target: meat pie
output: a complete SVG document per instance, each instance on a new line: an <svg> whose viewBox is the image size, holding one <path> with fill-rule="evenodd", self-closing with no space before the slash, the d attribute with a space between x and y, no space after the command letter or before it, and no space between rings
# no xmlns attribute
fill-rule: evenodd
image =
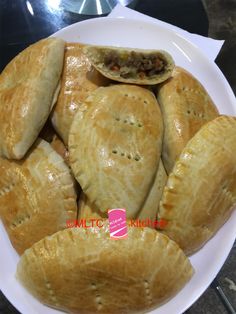
<svg viewBox="0 0 236 314"><path fill-rule="evenodd" d="M174 62L171 56L167 52L160 50L150 50L126 48L94 46L86 46L84 50L94 67L105 76L109 78L120 82L145 85L153 85L164 81L171 76L174 66Z"/></svg>

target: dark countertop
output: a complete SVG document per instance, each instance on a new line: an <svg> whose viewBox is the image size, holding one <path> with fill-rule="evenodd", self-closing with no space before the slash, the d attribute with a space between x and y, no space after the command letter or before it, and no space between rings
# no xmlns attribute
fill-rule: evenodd
<svg viewBox="0 0 236 314"><path fill-rule="evenodd" d="M83 16L67 12L62 9L56 11L49 5L49 1L45 0L32 0L28 1L33 9L34 15L29 12L26 0L16 0L12 1L4 0L0 0L0 11L0 70L19 52L30 44L42 38L50 35L60 29L66 26L79 21L93 17L94 16ZM202 4L199 0L191 0L191 6L188 0L183 0L179 1L171 0L166 1L162 0L158 0L158 6L155 0L140 0L135 9L146 14L169 22L192 32L207 36L208 28L208 20Z"/></svg>
<svg viewBox="0 0 236 314"><path fill-rule="evenodd" d="M223 39L227 39L222 50L216 60L216 62L228 80L235 94L236 92L236 85L235 64L234 59L236 55L236 0L229 0L225 1L219 0L190 0L140 0L135 9L140 12L176 25L191 32L206 36L209 34L212 38ZM82 16L64 11L63 9L54 11L49 6L49 1L43 0L28 0L34 11L34 15L30 14L26 0L0 0L0 71L19 52L30 44L53 33L58 30L68 25L92 17L90 16ZM215 281L186 313L191 314L202 314L200 313L218 314L231 313L227 309L222 301L216 288L217 281ZM229 280L236 283L236 247L234 247L217 277L218 282L233 306L236 310L236 291L231 289L233 285ZM0 291L0 313L6 314L13 313L19 313L5 298Z"/></svg>

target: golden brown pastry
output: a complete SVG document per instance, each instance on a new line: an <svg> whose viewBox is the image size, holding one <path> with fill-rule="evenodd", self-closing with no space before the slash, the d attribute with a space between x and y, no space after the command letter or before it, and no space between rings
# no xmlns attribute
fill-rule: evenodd
<svg viewBox="0 0 236 314"><path fill-rule="evenodd" d="M165 168L168 174L172 169L175 162L191 137L207 122L218 116L218 111L207 92L197 79L185 70L177 66L172 73L172 77L158 88L158 100L160 104L163 117L164 127L164 133L162 157Z"/></svg>
<svg viewBox="0 0 236 314"><path fill-rule="evenodd" d="M94 69L83 52L84 45L77 43L66 43L66 47L64 60L64 64L60 94L52 115L52 122L54 127L67 146L68 142L68 136L70 127L75 114L78 108L81 104L89 95L89 94L99 86L107 85L109 81Z"/></svg>
<svg viewBox="0 0 236 314"><path fill-rule="evenodd" d="M81 185L82 189L92 203L103 213L112 208L126 208L128 218L134 218L139 211L153 182L159 162L163 130L161 114L154 94L142 87L121 84L108 87L102 87L93 92L79 109L73 121L69 137L70 164L75 177Z"/></svg>
<svg viewBox="0 0 236 314"><path fill-rule="evenodd" d="M12 159L21 159L26 153L37 137L45 123L56 100L59 91L58 86L63 64L64 48L64 41L57 38L47 38L36 43L30 46L14 58L6 67L0 75L0 155Z"/></svg>
<svg viewBox="0 0 236 314"><path fill-rule="evenodd" d="M137 216L137 218L143 221L149 218L150 222L149 226L155 227L155 222L157 218L157 214L159 206L159 204L163 191L165 185L167 180L167 176L161 159L154 179L154 180L144 203L140 211ZM107 214L102 213L95 205L91 203L84 193L82 192L80 196L78 208L79 213L78 216L79 219L86 219L88 222L92 219L97 219L106 218Z"/></svg>
<svg viewBox="0 0 236 314"><path fill-rule="evenodd" d="M164 81L170 77L174 67L174 61L170 55L170 54L162 50L153 50L115 47L99 46L85 46L84 51L95 68L101 73L108 78L114 80L125 83L128 83L144 85L154 85Z"/></svg>
<svg viewBox="0 0 236 314"><path fill-rule="evenodd" d="M170 174L165 188L163 193L158 216L169 222L163 232L179 244L182 249L188 254L192 253L204 245L226 221L230 216L236 201L236 117L220 116L202 127L189 142L184 149Z"/></svg>
<svg viewBox="0 0 236 314"><path fill-rule="evenodd" d="M104 228L72 228L61 231L36 243L33 247L27 250L21 258L17 268L17 278L32 295L45 304L58 309L72 313L109 313L113 314L128 313L143 313L160 305L175 295L189 280L193 274L193 269L189 261L176 244L167 237L150 228L129 228L127 238L116 241L110 239L108 225L104 223Z"/></svg>
<svg viewBox="0 0 236 314"><path fill-rule="evenodd" d="M54 135L50 144L51 144L52 148L60 155L68 166L69 166L69 153L67 149L61 139L55 134Z"/></svg>
<svg viewBox="0 0 236 314"><path fill-rule="evenodd" d="M107 218L107 214L105 214L99 211L99 210L95 205L90 202L86 195L82 192L80 196L78 207L78 219L85 219L89 221L90 219L94 219Z"/></svg>
<svg viewBox="0 0 236 314"><path fill-rule="evenodd" d="M162 161L160 160L158 168L151 187L149 191L145 201L140 211L137 216L137 219L141 219L139 220L143 221L149 218L150 222L149 226L155 227L155 223L159 206L159 204L165 184L166 184L167 177ZM89 224L91 219L99 219L107 217L107 213L103 213L93 204L89 200L83 192L82 192L80 196L78 208L78 219L86 219Z"/></svg>
<svg viewBox="0 0 236 314"><path fill-rule="evenodd" d="M156 219L159 206L160 200L162 196L163 190L167 180L167 176L161 158L159 164L159 165L151 188L142 207L142 208L138 214L137 218L142 220L149 219L154 223Z"/></svg>
<svg viewBox="0 0 236 314"><path fill-rule="evenodd" d="M12 244L18 253L21 254L33 244L47 235L52 234L61 229L65 228L68 219L76 219L77 208L76 201L76 195L73 184L73 179L71 176L68 168L61 157L51 148L50 144L42 140L38 140L27 155L25 159L19 162L15 161L9 161L6 159L0 159L0 216L5 226Z"/></svg>

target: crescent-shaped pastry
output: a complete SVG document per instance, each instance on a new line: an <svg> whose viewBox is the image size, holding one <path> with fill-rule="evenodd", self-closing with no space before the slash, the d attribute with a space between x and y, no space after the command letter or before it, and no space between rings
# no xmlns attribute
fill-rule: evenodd
<svg viewBox="0 0 236 314"><path fill-rule="evenodd" d="M0 216L5 226L12 244L18 253L21 254L35 243L47 235L51 235L57 231L66 227L67 220L76 219L77 210L75 190L73 184L73 180L68 168L61 157L51 148L50 144L42 140L38 140L31 149L26 158L19 162L0 159Z"/></svg>
<svg viewBox="0 0 236 314"><path fill-rule="evenodd" d="M84 45L79 43L66 43L64 62L64 66L62 76L61 88L57 102L52 115L52 123L55 129L67 146L68 140L69 130L76 111L81 104L90 94L95 89L100 86L107 85L109 81L97 71L92 66L88 59L83 52Z"/></svg>
<svg viewBox="0 0 236 314"><path fill-rule="evenodd" d="M161 50L151 50L141 49L99 46L85 46L84 51L95 68L107 78L121 82L126 83L145 85L154 85L164 81L170 77L174 67L174 61L168 52Z"/></svg>
<svg viewBox="0 0 236 314"><path fill-rule="evenodd" d="M153 93L146 89L141 87L121 84L108 87L102 87L98 89L86 99L85 103L78 111L73 121L69 137L69 144L70 162L72 170L82 189L92 203L96 205L101 212L107 212L108 209L115 208L126 208L128 218L135 217L145 200L154 179L159 162L162 140L163 127L161 113L155 97Z"/></svg>
<svg viewBox="0 0 236 314"><path fill-rule="evenodd" d="M43 303L52 307L71 313L109 313L113 314L128 313L143 313L155 308L166 301L180 291L193 275L193 269L189 261L177 244L164 235L150 228L129 228L127 238L117 241L110 239L108 223L101 228L71 228L58 232L50 237L45 238L26 251L19 261L17 269L17 278L31 294Z"/></svg>
<svg viewBox="0 0 236 314"><path fill-rule="evenodd" d="M207 122L213 119L219 115L218 111L207 92L197 79L185 70L179 67L176 67L173 72L171 78L160 86L157 93L159 104L160 102L164 125L164 133L162 157L165 168L168 174L172 169L175 162L191 137Z"/></svg>
<svg viewBox="0 0 236 314"><path fill-rule="evenodd" d="M45 123L56 100L59 91L58 86L63 64L64 50L64 41L57 38L49 38L40 41L30 46L14 58L6 67L0 75L0 155L12 159L22 159L26 153L38 136Z"/></svg>
<svg viewBox="0 0 236 314"><path fill-rule="evenodd" d="M163 232L179 244L186 254L190 254L197 250L205 244L225 222L230 216L236 201L236 118L227 116L221 116L205 124L189 142L184 149L170 174L160 203L160 207L158 217L168 222Z"/></svg>
<svg viewBox="0 0 236 314"><path fill-rule="evenodd" d="M137 216L137 219L143 220L149 219L150 223L149 225L154 227L157 216L160 200L162 196L163 190L167 180L167 176L161 159L152 185L146 198L145 202ZM106 218L107 214L102 213L95 205L91 203L84 193L82 192L80 196L78 208L78 218L87 220L96 219Z"/></svg>

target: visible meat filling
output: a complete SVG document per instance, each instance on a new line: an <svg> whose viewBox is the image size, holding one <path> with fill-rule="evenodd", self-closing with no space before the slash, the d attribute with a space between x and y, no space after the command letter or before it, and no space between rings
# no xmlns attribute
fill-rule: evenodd
<svg viewBox="0 0 236 314"><path fill-rule="evenodd" d="M128 55L121 55L115 51L111 51L105 55L104 59L104 63L106 67L110 70L115 72L119 72L120 76L124 78L138 77L142 79L158 74L164 70L166 63L158 54L151 53L149 54L145 54L133 51Z"/></svg>

